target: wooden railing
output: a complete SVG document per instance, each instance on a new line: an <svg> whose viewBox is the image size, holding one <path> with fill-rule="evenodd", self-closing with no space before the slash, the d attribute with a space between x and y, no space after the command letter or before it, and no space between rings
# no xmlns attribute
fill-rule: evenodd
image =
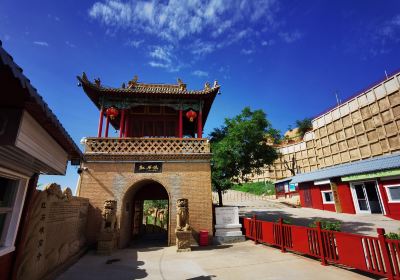
<svg viewBox="0 0 400 280"><path fill-rule="evenodd" d="M343 265L354 268L391 279L400 279L400 240L391 240L386 238L384 229L377 228L378 237L366 236L348 233L325 230L321 229L320 223L314 228L283 224L281 218L278 223L257 220L255 214L252 218L244 218L242 222L244 233L246 237L256 242L279 247L283 253L288 250L315 257L320 259L322 265L326 265L330 263Z"/></svg>
<svg viewBox="0 0 400 280"><path fill-rule="evenodd" d="M179 139L181 138L86 138L84 141L86 154L120 154L118 155L127 154L158 154L162 155L185 154L205 154L210 153L210 147L207 139L187 138Z"/></svg>

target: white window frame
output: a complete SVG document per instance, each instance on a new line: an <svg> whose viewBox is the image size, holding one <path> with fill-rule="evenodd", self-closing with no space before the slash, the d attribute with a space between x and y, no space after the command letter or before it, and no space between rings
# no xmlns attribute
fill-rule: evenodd
<svg viewBox="0 0 400 280"><path fill-rule="evenodd" d="M385 188L388 199L388 202L393 203L400 203L400 200L393 200L390 193L389 189L395 187L400 187L400 184L395 184L393 185L384 185L384 189Z"/></svg>
<svg viewBox="0 0 400 280"><path fill-rule="evenodd" d="M369 210L367 211L361 210L359 209L358 200L355 189L354 185L357 184L362 184L375 181L373 182L375 182L376 191L377 189L379 203L382 210L382 215L386 215L386 211L381 192L379 183L377 179L373 180L358 180L349 182L349 184L351 191L353 202L354 207L357 214L371 214L371 210L369 204L369 199L367 199L368 201L368 206Z"/></svg>
<svg viewBox="0 0 400 280"><path fill-rule="evenodd" d="M333 204L335 203L334 198L333 191L331 190L324 190L326 191L321 191L322 198L323 200L323 204ZM332 193L332 196L333 200L331 201L326 201L325 197L325 193L330 193L328 192Z"/></svg>
<svg viewBox="0 0 400 280"><path fill-rule="evenodd" d="M16 172L5 169L0 166L0 176L5 178L18 181L17 186L16 184L17 190L14 199L13 204L8 208L12 208L10 213L5 222L3 232L0 233L0 256L7 254L15 250L15 241L17 234L20 220L25 199L29 178L29 177Z"/></svg>

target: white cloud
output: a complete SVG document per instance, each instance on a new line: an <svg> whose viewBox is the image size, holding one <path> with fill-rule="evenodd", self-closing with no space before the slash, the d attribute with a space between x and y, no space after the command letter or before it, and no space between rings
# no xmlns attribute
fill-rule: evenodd
<svg viewBox="0 0 400 280"><path fill-rule="evenodd" d="M242 49L241 52L242 54L246 55L250 55L255 52L254 51L253 49L252 49Z"/></svg>
<svg viewBox="0 0 400 280"><path fill-rule="evenodd" d="M400 14L391 19L391 20L385 22L379 26L377 28L374 33L374 37L378 40L383 39L383 40L392 39L396 39L396 38L400 32Z"/></svg>
<svg viewBox="0 0 400 280"><path fill-rule="evenodd" d="M154 46L152 51L150 51L149 56L154 59L157 59L163 61L167 63L171 63L173 55L172 56L172 51L173 47L170 45L166 46Z"/></svg>
<svg viewBox="0 0 400 280"><path fill-rule="evenodd" d="M361 39L361 43L368 48L370 53L374 56L382 54L386 54L392 51L394 45L400 42L400 13L392 18L379 24L374 24L371 28L366 34L368 34L366 37Z"/></svg>
<svg viewBox="0 0 400 280"><path fill-rule="evenodd" d="M127 42L126 45L136 48L137 48L144 43L144 40L131 40Z"/></svg>
<svg viewBox="0 0 400 280"><path fill-rule="evenodd" d="M215 49L215 44L211 42L206 41L202 41L198 39L196 41L190 45L190 49L192 54L197 55L204 55L213 52Z"/></svg>
<svg viewBox="0 0 400 280"><path fill-rule="evenodd" d="M167 68L169 67L168 64L159 62L151 61L149 63L150 66L158 68Z"/></svg>
<svg viewBox="0 0 400 280"><path fill-rule="evenodd" d="M278 0L233 0L227 1L219 0L98 0L88 10L89 17L103 25L107 34L114 35L122 31L127 45L137 48L143 44L144 40L156 42L163 47L152 46L148 49L149 65L153 67L161 68L171 71L177 71L187 65L179 61L178 57L189 53L191 58L190 65L200 57L242 41L253 41L253 36L259 37L261 32L275 31L279 21L277 16L278 8Z"/></svg>
<svg viewBox="0 0 400 280"><path fill-rule="evenodd" d="M288 43L292 43L302 38L303 34L296 30L297 31L291 32L280 32L279 35L284 42Z"/></svg>
<svg viewBox="0 0 400 280"><path fill-rule="evenodd" d="M48 18L58 22L62 21L61 20L59 17L51 14L48 14Z"/></svg>
<svg viewBox="0 0 400 280"><path fill-rule="evenodd" d="M33 44L40 46L48 47L49 45L47 42L43 41L34 41Z"/></svg>
<svg viewBox="0 0 400 280"><path fill-rule="evenodd" d="M275 41L271 39L272 40L265 40L261 42L261 45L265 47L267 46L271 46L274 45Z"/></svg>
<svg viewBox="0 0 400 280"><path fill-rule="evenodd" d="M68 47L72 48L76 48L76 45L68 41L65 41L65 43Z"/></svg>
<svg viewBox="0 0 400 280"><path fill-rule="evenodd" d="M174 47L171 45L159 46L161 45L157 45L155 46L151 46L148 55L151 59L150 63L148 64L152 67L165 69L170 72L176 72L180 70L182 66L182 64L176 57L173 53Z"/></svg>
<svg viewBox="0 0 400 280"><path fill-rule="evenodd" d="M209 75L208 72L207 72L200 70L196 70L192 72L192 75L200 77L207 77Z"/></svg>
<svg viewBox="0 0 400 280"><path fill-rule="evenodd" d="M150 2L145 1L111 0L105 0L94 3L89 10L90 17L99 21L108 27L122 28L134 32L143 32L171 41L176 42L190 36L207 32L213 37L219 37L226 33L233 34L238 30L235 26L245 22L254 22L259 21L267 25L271 25L275 23L276 0L255 0L251 1L235 0L226 1L220 0L192 0L188 1L176 0L163 1L161 0L154 0Z"/></svg>

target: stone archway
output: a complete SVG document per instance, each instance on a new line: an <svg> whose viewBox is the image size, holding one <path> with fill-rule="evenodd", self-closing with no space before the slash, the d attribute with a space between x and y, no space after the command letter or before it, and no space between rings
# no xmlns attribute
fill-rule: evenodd
<svg viewBox="0 0 400 280"><path fill-rule="evenodd" d="M123 248L128 246L134 235L139 233L142 224L143 210L143 202L146 200L168 200L168 209L170 209L171 199L166 187L161 183L151 179L143 179L133 184L132 186L128 188L123 197L120 209L121 216L120 221L120 247ZM170 231L171 223L169 218L167 227L168 231L167 245L170 245Z"/></svg>

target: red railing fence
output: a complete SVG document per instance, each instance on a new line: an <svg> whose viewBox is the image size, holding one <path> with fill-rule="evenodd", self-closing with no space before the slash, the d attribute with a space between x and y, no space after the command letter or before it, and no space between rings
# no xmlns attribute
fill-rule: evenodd
<svg viewBox="0 0 400 280"><path fill-rule="evenodd" d="M287 250L318 258L320 259L322 265L326 265L330 263L343 265L381 276L386 277L391 280L400 280L400 240L390 240L385 237L385 230L381 228L377 229L378 236L374 237L348 233L326 230L322 230L320 222L316 222L316 228L312 228L300 226L284 224L282 219L279 219L277 223L258 220L255 214L252 218L243 218L242 223L245 236L257 243L262 243L278 247L283 253Z"/></svg>

